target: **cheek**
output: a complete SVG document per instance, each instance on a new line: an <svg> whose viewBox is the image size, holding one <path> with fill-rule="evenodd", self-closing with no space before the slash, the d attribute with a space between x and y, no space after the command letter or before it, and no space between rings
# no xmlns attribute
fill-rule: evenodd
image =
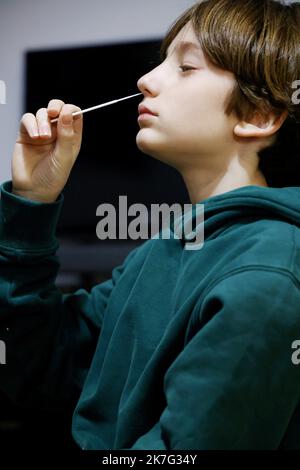
<svg viewBox="0 0 300 470"><path fill-rule="evenodd" d="M225 128L228 118L225 114L225 102L228 91L224 91L224 83L222 87L219 82L215 82L211 79L207 79L201 83L198 79L196 84L189 84L190 86L178 93L177 99L170 100L171 105L169 106L168 113L171 122L173 122L177 132L184 131L185 135L187 132L200 131L206 129L217 130L217 128Z"/></svg>
<svg viewBox="0 0 300 470"><path fill-rule="evenodd" d="M175 118L182 116L191 116L203 115L204 113L219 112L222 108L223 95L221 90L218 90L218 86L208 77L200 79L198 74L197 76L182 78L181 82L175 90L167 97L168 109L168 113Z"/></svg>

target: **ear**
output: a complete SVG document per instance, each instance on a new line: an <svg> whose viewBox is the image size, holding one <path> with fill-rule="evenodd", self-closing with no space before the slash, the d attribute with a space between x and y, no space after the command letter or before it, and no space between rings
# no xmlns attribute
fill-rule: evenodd
<svg viewBox="0 0 300 470"><path fill-rule="evenodd" d="M239 137L266 137L276 133L281 126L288 115L288 111L284 111L283 113L279 115L274 113L271 113L264 117L261 113L255 112L252 118L248 121L240 121L234 128L234 134Z"/></svg>

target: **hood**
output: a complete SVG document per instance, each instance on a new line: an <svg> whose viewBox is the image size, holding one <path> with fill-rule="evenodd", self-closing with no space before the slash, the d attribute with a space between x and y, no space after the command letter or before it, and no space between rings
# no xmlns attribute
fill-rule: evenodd
<svg viewBox="0 0 300 470"><path fill-rule="evenodd" d="M215 236L217 231L235 223L244 218L266 218L285 221L289 223L300 227L300 187L284 187L280 188L268 187L263 187L251 185L235 189L219 195L212 196L198 203L188 205L189 209L183 213L183 216L176 218L171 222L170 226L173 233L181 234L181 239L183 244L195 239L196 233L201 230L205 235L205 240ZM178 231L181 223L182 232Z"/></svg>

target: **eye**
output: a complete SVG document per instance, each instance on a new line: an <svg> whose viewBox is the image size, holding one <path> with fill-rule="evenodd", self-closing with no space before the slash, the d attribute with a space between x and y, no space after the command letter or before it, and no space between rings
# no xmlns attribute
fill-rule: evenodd
<svg viewBox="0 0 300 470"><path fill-rule="evenodd" d="M180 66L179 68L181 69L183 73L193 70L195 70L195 68L188 66Z"/></svg>

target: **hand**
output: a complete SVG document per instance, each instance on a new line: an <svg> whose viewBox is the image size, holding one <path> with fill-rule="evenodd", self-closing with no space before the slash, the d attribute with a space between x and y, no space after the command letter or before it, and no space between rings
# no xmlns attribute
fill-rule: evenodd
<svg viewBox="0 0 300 470"><path fill-rule="evenodd" d="M82 139L83 117L79 115L73 117L71 114L81 109L57 99L52 99L49 103L47 108L40 108L36 114L27 113L22 116L18 135L14 149L12 161L12 193L35 201L52 203L56 200L66 183L80 150ZM50 120L59 116L58 122L50 124Z"/></svg>

